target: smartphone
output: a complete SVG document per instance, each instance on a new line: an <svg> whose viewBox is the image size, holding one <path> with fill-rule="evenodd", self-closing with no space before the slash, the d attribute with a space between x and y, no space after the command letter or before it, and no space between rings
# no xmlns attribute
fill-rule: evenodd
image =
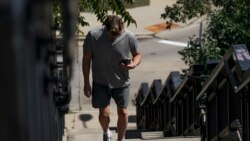
<svg viewBox="0 0 250 141"><path fill-rule="evenodd" d="M127 65L131 63L131 59L125 59L121 60L119 64L123 63L123 64Z"/></svg>

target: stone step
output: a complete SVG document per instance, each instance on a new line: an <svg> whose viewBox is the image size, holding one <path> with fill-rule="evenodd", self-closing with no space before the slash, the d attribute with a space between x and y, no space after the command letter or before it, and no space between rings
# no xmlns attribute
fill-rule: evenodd
<svg viewBox="0 0 250 141"><path fill-rule="evenodd" d="M144 140L151 141L200 141L200 138L198 137L191 137L193 136L187 137L164 137L162 133L162 132L157 131L153 132L141 132L137 130L127 130L125 137L125 140L128 141L140 141ZM68 133L68 137L67 141L82 141L85 139L93 139L93 141L101 141L102 139L102 133L101 129L86 129L84 130L72 130ZM116 141L117 139L117 134L115 130L111 129L112 135L112 140Z"/></svg>
<svg viewBox="0 0 250 141"><path fill-rule="evenodd" d="M98 111L93 111L91 110L89 111L85 110L87 111L72 112L66 115L65 115L67 134L67 141L82 141L86 139L93 139L93 141L102 141L102 131L99 124L98 119ZM125 134L126 141L140 141L142 140L153 141L198 141L201 139L198 137L173 137L169 138L164 137L162 132L158 131L148 132L144 132L137 130L136 124L134 120L135 119L130 118L127 130L126 135ZM114 141L117 139L116 126L117 116L115 113L111 114L111 120L110 129L113 135L113 139ZM134 114L133 112L132 115Z"/></svg>

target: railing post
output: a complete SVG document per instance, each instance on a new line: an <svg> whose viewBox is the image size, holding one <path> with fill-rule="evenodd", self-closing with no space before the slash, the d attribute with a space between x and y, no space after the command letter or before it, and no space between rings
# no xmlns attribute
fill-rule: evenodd
<svg viewBox="0 0 250 141"><path fill-rule="evenodd" d="M245 87L247 83L247 79L242 77L246 70L250 69L250 56L245 46L240 45L233 45L224 56L223 58L213 71L210 76L205 82L201 91L195 100L201 101L202 100L204 101L203 97L207 100L206 117L207 121L206 125L207 135L207 140L223 140L234 139L244 140L248 141L248 133L246 133L247 129L247 124L248 122L245 117L247 117L247 112L243 109L247 109L244 104L247 88ZM249 60L247 57L244 60L244 56L247 56L246 52L249 56Z"/></svg>
<svg viewBox="0 0 250 141"><path fill-rule="evenodd" d="M141 84L141 85L138 91L136 98L136 110L137 116L136 114L137 120L136 118L137 123L136 121L137 125L137 129L141 130L145 130L145 110L142 108L144 108L141 104L146 96L147 96L149 89L148 83L144 83L146 82L142 83Z"/></svg>

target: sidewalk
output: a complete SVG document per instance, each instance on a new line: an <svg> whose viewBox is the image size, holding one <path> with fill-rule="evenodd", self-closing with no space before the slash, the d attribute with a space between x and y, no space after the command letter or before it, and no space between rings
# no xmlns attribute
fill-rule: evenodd
<svg viewBox="0 0 250 141"><path fill-rule="evenodd" d="M137 26L137 28L134 24L128 25L130 26L126 28L136 33L151 34L154 32L151 32L145 29L145 27L161 23L165 22L165 20L160 18L160 16L164 11L165 6L167 5L171 5L177 0L150 0L150 5L146 6L138 7L130 9L128 9L128 10L132 17L136 20ZM94 27L100 26L102 24L99 22L97 22L97 19L95 15L90 13L83 13L84 18L85 16L86 21L88 21L90 26L81 28L81 32L82 30L85 34L86 33L91 29Z"/></svg>
<svg viewBox="0 0 250 141"><path fill-rule="evenodd" d="M72 86L72 99L70 105L70 113L65 115L65 123L66 129L65 133L67 137L66 141L102 141L102 132L100 126L98 122L98 110L91 107L91 100L85 97L83 93L83 79L81 67L82 51L82 46L83 42L79 42L75 51L75 57L73 69L73 76L71 84ZM174 40L175 37L170 35L174 32L181 35L191 26L195 23L198 24L202 19L194 20L190 21L186 24L181 25L177 28L172 30L165 30L158 33L155 33L146 29L146 27L165 22L165 20L161 19L160 16L164 11L165 6L173 4L177 0L151 0L149 6L140 7L128 10L138 23L136 28L133 24L127 28L136 34L138 38L153 38L169 39ZM129 107L129 119L128 130L126 136L128 141L141 141L141 136L140 132L136 131L136 120L135 116L136 114L135 107L130 102ZM142 77L148 75L147 66L140 66L130 73L132 80L140 81ZM113 134L113 139L116 140L116 124L117 118L116 113L116 107L113 100L112 102L111 107L111 120L110 127ZM86 33L92 28L101 25L100 23L96 22L96 17L92 14L84 13L85 18L89 22L91 26L80 29ZM138 89L138 85L132 85L130 99L133 99L135 94ZM157 141L166 141L170 140L177 141L183 141L183 138L172 138L168 139L157 139ZM179 68L183 68L185 63L180 63L178 64L174 64L174 67ZM185 141L195 141L200 139L194 138L187 139L186 137ZM160 71L165 74L166 69L159 70ZM158 66L162 66L161 61L158 61ZM149 64L151 68L153 61ZM172 54L177 54L175 50ZM147 141L152 141L156 139L154 139Z"/></svg>
<svg viewBox="0 0 250 141"><path fill-rule="evenodd" d="M185 28L195 24L199 24L200 22L205 20L205 17L199 18L195 18L190 20L185 23L175 23L175 24L179 25L173 29L169 30L164 30L158 33L156 33L146 29L147 27L152 26L159 24L165 23L167 21L161 18L161 14L164 13L164 8L165 10L166 5L170 5L174 4L177 0L150 0L150 5L146 6L129 9L128 10L132 17L136 20L137 26L133 24L129 25L129 27L125 27L134 33L140 38L152 36L159 38L168 39L172 39L168 37L170 37L174 30L175 33L178 32L181 34L187 30L189 30ZM79 29L82 31L86 34L88 31L94 27L100 26L102 25L101 23L97 21L97 19L95 15L90 13L84 13L83 16L85 17L86 21L88 21L90 26L87 26ZM198 28L197 31L199 30Z"/></svg>

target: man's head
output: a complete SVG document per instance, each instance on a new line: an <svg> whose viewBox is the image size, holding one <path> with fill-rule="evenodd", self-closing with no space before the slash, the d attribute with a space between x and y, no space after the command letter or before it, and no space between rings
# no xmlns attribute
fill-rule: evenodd
<svg viewBox="0 0 250 141"><path fill-rule="evenodd" d="M114 15L108 15L103 24L106 28L108 32L109 32L113 35L117 35L121 34L121 33L124 29L124 24L121 17Z"/></svg>

